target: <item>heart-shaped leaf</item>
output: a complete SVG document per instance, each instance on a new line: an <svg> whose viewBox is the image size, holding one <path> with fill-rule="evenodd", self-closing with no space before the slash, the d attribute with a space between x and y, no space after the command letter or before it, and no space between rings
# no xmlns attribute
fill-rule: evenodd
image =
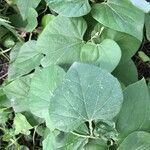
<svg viewBox="0 0 150 150"><path fill-rule="evenodd" d="M117 115L120 110L123 98L122 95L122 91L119 83L116 78L113 77L110 73L95 66L86 64L74 63L66 74L65 78L54 92L54 94L50 102L49 112L51 120L55 128L65 131L71 131L75 129L85 122L89 122L90 123L99 119L102 120L111 120Z"/></svg>
<svg viewBox="0 0 150 150"><path fill-rule="evenodd" d="M124 91L124 101L120 112L119 115L117 123L117 130L122 134L120 135L124 137L126 136L134 131L140 130L149 131L150 131L149 124L150 126L150 99L147 86L145 80L143 79L133 84L128 86Z"/></svg>
<svg viewBox="0 0 150 150"><path fill-rule="evenodd" d="M118 149L119 150L149 150L150 146L150 134L145 132L139 131L141 132L134 132L125 138L125 139L120 145Z"/></svg>
<svg viewBox="0 0 150 150"><path fill-rule="evenodd" d="M144 13L140 10L134 6L127 0L107 0L107 2L104 2L100 4L95 4L92 9L92 16L99 22L105 26L115 30L127 33L135 37L141 41L142 41L143 35L144 17Z"/></svg>
<svg viewBox="0 0 150 150"><path fill-rule="evenodd" d="M77 17L85 15L89 13L91 9L91 7L88 0L46 0L50 8L51 9L52 9L58 13L64 16L71 17Z"/></svg>

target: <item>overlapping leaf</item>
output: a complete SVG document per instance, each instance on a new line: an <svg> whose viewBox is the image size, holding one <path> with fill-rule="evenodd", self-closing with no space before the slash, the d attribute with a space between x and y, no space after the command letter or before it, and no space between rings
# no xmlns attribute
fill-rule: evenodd
<svg viewBox="0 0 150 150"><path fill-rule="evenodd" d="M49 66L51 67L47 67L37 72L36 72L31 81L30 92L29 91L30 102L30 106L29 106L32 113L39 117L48 119L48 114L47 114L50 101L51 98L53 94L53 92L57 86L61 81L63 78L65 74L65 72L60 67L56 66Z"/></svg>
<svg viewBox="0 0 150 150"><path fill-rule="evenodd" d="M124 100L123 105L119 114L117 125L118 130L121 134L122 136L126 136L134 131L150 131L149 125L150 123L150 99L147 86L145 80L143 79L133 84L128 86L124 91Z"/></svg>
<svg viewBox="0 0 150 150"><path fill-rule="evenodd" d="M11 63L9 67L8 76L9 79L13 79L19 76L21 76L28 73L34 69L35 69L35 67L40 65L40 60L41 60L43 56L42 53L38 52L36 48L36 41L29 41L22 45L22 46L17 54L17 55L14 62Z"/></svg>
<svg viewBox="0 0 150 150"><path fill-rule="evenodd" d="M111 75L106 71L92 65L82 64L78 63L74 63L67 73L64 80L62 82L54 92L54 94L51 100L49 110L50 118L55 128L65 131L71 131L75 129L85 122L87 121L90 122L98 119L103 120L111 120L116 116L120 109L122 102L122 93L121 88L118 81Z"/></svg>
<svg viewBox="0 0 150 150"><path fill-rule="evenodd" d="M109 0L106 2L104 2L100 4L95 4L95 5L92 9L92 16L99 22L105 26L115 30L127 33L135 37L141 41L142 41L143 35L144 16L144 13L140 10L134 6L127 0Z"/></svg>
<svg viewBox="0 0 150 150"><path fill-rule="evenodd" d="M125 138L125 139L120 145L118 149L119 150L129 150L127 149L134 150L149 150L150 148L150 135L149 133L140 131L141 132L134 132Z"/></svg>
<svg viewBox="0 0 150 150"><path fill-rule="evenodd" d="M51 9L52 9L58 13L65 16L70 17L77 17L85 15L89 13L91 9L91 7L88 0L46 0L50 8Z"/></svg>

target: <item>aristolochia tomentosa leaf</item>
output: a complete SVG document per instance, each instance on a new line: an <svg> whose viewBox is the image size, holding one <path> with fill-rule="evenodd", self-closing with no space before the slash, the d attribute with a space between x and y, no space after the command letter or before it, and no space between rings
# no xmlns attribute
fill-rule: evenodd
<svg viewBox="0 0 150 150"><path fill-rule="evenodd" d="M123 99L121 88L119 83L116 78L115 78L110 74L106 71L99 68L95 66L86 64L74 63L66 74L65 78L54 92L53 96L50 102L49 112L51 120L55 128L65 131L72 131L78 127L85 122L89 122L89 125L92 121L103 120L112 120L118 113L120 109Z"/></svg>
<svg viewBox="0 0 150 150"><path fill-rule="evenodd" d="M46 0L50 8L51 9L52 9L58 13L64 16L71 17L77 17L85 15L89 13L91 9L91 7L89 3L89 0Z"/></svg>
<svg viewBox="0 0 150 150"><path fill-rule="evenodd" d="M127 33L135 37L141 41L142 41L143 35L144 16L144 12L134 6L127 0L107 0L107 2L104 2L100 4L95 4L92 9L92 16L99 22L105 26L115 30Z"/></svg>
<svg viewBox="0 0 150 150"><path fill-rule="evenodd" d="M49 23L39 38L37 42L37 48L45 54L46 54L46 56L42 62L42 65L45 66L50 64L69 65L76 61L80 61L88 63L93 63L111 72L118 64L120 60L121 56L121 52L120 48L116 42L112 40L108 39L106 39L99 44L97 44L90 42L90 41L86 43L83 39L83 37L87 28L87 24L83 18L68 18L60 16L58 16L58 17Z"/></svg>
<svg viewBox="0 0 150 150"><path fill-rule="evenodd" d="M31 81L30 92L29 90L30 108L31 112L35 115L42 118L46 118L47 116L48 108L50 100L53 94L53 92L57 86L61 81L63 78L65 74L64 70L57 66L49 66L35 73Z"/></svg>
<svg viewBox="0 0 150 150"><path fill-rule="evenodd" d="M134 132L125 138L125 139L120 145L118 149L119 150L149 150L150 148L150 134L146 132L141 131L139 132Z"/></svg>
<svg viewBox="0 0 150 150"><path fill-rule="evenodd" d="M82 18L75 19L77 18L71 18L71 19L60 16L57 17L47 25L45 29L40 36L37 42L37 45L38 49L42 51L46 56L49 61L49 64L70 64L74 62L79 60L79 56L81 47L84 45L83 36L86 30L87 26L87 25L84 19Z"/></svg>
<svg viewBox="0 0 150 150"><path fill-rule="evenodd" d="M150 126L150 99L149 95L148 88L144 79L141 80L133 84L128 86L124 91L124 101L120 112L118 116L117 127L118 132L120 132L122 136L122 137L126 137L126 136L134 131L139 131L143 130L146 131L150 131L149 124Z"/></svg>
<svg viewBox="0 0 150 150"><path fill-rule="evenodd" d="M15 55L15 60L12 62L11 63L9 67L8 74L8 78L11 79L18 78L16 77L21 76L28 73L34 69L35 69L35 67L40 65L40 60L42 59L43 55L43 54L37 51L36 46L36 41L33 40L29 41L25 43L20 47L22 48L18 47L16 48L20 48L20 49L18 53L16 57Z"/></svg>

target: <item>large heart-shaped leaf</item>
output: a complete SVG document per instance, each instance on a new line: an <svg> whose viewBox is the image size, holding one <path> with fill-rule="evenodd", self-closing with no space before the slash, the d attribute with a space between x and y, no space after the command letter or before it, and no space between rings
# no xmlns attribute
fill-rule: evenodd
<svg viewBox="0 0 150 150"><path fill-rule="evenodd" d="M49 110L50 118L55 128L65 131L71 131L75 129L85 122L89 122L89 125L92 121L101 120L111 120L119 113L122 102L123 96L122 98L122 93L120 85L116 78L115 78L110 74L106 71L92 65L82 64L78 63L74 63L66 74L65 78L54 92L54 94L50 102L50 106Z"/></svg>
<svg viewBox="0 0 150 150"><path fill-rule="evenodd" d="M42 66L46 66L50 64L69 65L76 61L88 62L92 62L110 71L111 72L118 64L120 60L121 56L121 52L119 47L115 41L107 39L102 42L98 45L95 44L91 42L84 43L83 37L87 27L85 20L82 18L68 18L60 16L58 16L46 26L46 28L43 32L39 38L37 42L37 48L45 54L46 54L46 56L42 62Z"/></svg>
<svg viewBox="0 0 150 150"><path fill-rule="evenodd" d="M53 92L57 86L63 78L65 74L65 72L60 67L56 66L49 66L51 67L47 67L41 70L36 72L33 77L31 81L30 92L29 90L30 108L31 112L37 116L42 118L46 118L47 116L48 109L50 100L53 94Z"/></svg>
<svg viewBox="0 0 150 150"><path fill-rule="evenodd" d="M125 139L120 145L118 149L119 150L149 150L150 148L150 134L145 132L139 131L141 132L134 132L125 138Z"/></svg>
<svg viewBox="0 0 150 150"><path fill-rule="evenodd" d="M37 42L37 46L39 50L46 54L47 60L49 60L49 64L71 64L75 61L78 61L79 59L81 47L84 45L83 36L85 32L87 27L86 23L83 18L68 18L60 16L58 16L49 23L44 30L40 36Z"/></svg>
<svg viewBox="0 0 150 150"><path fill-rule="evenodd" d="M51 9L52 9L58 13L64 16L71 17L77 17L85 15L89 13L91 9L91 7L88 0L46 0L50 8Z"/></svg>
<svg viewBox="0 0 150 150"><path fill-rule="evenodd" d="M18 78L16 77L21 76L28 73L34 69L35 69L36 66L40 65L40 60L42 59L43 55L43 54L37 51L36 46L36 41L29 41L25 43L21 46L21 47L15 59L15 61L10 64L8 72L8 78L11 79Z"/></svg>
<svg viewBox="0 0 150 150"><path fill-rule="evenodd" d="M128 86L124 91L124 100L123 105L119 114L118 120L117 123L117 128L123 137L126 136L132 132L137 130L141 131L140 130L150 131L150 109L150 99L147 86L145 80L143 79L133 84Z"/></svg>
<svg viewBox="0 0 150 150"><path fill-rule="evenodd" d="M127 33L135 37L141 41L142 41L143 35L144 16L144 13L140 10L134 6L127 0L107 0L107 2L104 2L100 4L95 4L93 8L92 9L92 16L99 22L105 26L115 30Z"/></svg>

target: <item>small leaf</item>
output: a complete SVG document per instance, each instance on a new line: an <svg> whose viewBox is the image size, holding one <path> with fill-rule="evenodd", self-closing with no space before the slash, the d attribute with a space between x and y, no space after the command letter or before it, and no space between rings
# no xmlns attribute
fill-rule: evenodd
<svg viewBox="0 0 150 150"><path fill-rule="evenodd" d="M107 0L107 2L104 2L100 4L95 4L92 9L92 15L97 21L105 26L118 31L126 33L135 37L141 41L142 41L143 35L144 17L144 13L131 4L128 0Z"/></svg>
<svg viewBox="0 0 150 150"><path fill-rule="evenodd" d="M117 128L118 132L120 132L123 137L124 137L133 132L134 131L139 131L143 130L146 131L150 131L149 125L150 123L150 99L147 86L145 80L143 79L133 84L128 86L124 91L124 100L123 105L119 114L117 124Z"/></svg>
<svg viewBox="0 0 150 150"><path fill-rule="evenodd" d="M15 135L18 135L20 133L27 135L29 134L29 130L33 128L28 122L25 117L25 116L20 113L16 113L18 114L15 114L14 123L13 125L15 129Z"/></svg>
<svg viewBox="0 0 150 150"><path fill-rule="evenodd" d="M69 17L76 17L83 16L89 13L91 9L91 7L88 1L89 0L46 0L46 1L48 4L50 8L51 9L52 9L61 15Z"/></svg>
<svg viewBox="0 0 150 150"><path fill-rule="evenodd" d="M93 29L92 34L91 36L95 35L97 32L99 35L95 38L93 39L95 43L100 44L103 40L107 39L111 39L115 41L116 43L117 41L117 43L121 49L122 53L122 55L120 63L123 64L129 61L134 54L136 53L140 46L141 42L142 41L140 41L134 37L128 34L117 31L114 30L109 28L105 27L99 23L94 27L94 31ZM101 29L102 30L101 35L100 33ZM103 31L102 29L103 27Z"/></svg>
<svg viewBox="0 0 150 150"><path fill-rule="evenodd" d="M96 44L89 42L84 45L81 50L80 54L80 58L82 62L92 63L97 65L104 69L109 70L107 71L112 72L119 63L119 62L121 58L121 52L120 48L115 41L108 39L103 40L100 44Z"/></svg>
<svg viewBox="0 0 150 150"><path fill-rule="evenodd" d="M110 74L106 71L92 65L82 64L78 63L74 63L66 74L65 78L54 92L54 94L50 102L49 110L50 118L55 128L68 132L78 128L82 124L87 121L89 122L94 121L98 119L103 120L111 120L117 115L120 110L123 98L121 88L119 82Z"/></svg>
<svg viewBox="0 0 150 150"><path fill-rule="evenodd" d="M150 61L150 57L147 56L143 51L139 51L138 54L140 58L143 62L147 62Z"/></svg>
<svg viewBox="0 0 150 150"><path fill-rule="evenodd" d="M149 133L140 131L141 132L134 132L126 137L125 139L120 145L118 149L119 150L149 150L150 146L150 135Z"/></svg>

